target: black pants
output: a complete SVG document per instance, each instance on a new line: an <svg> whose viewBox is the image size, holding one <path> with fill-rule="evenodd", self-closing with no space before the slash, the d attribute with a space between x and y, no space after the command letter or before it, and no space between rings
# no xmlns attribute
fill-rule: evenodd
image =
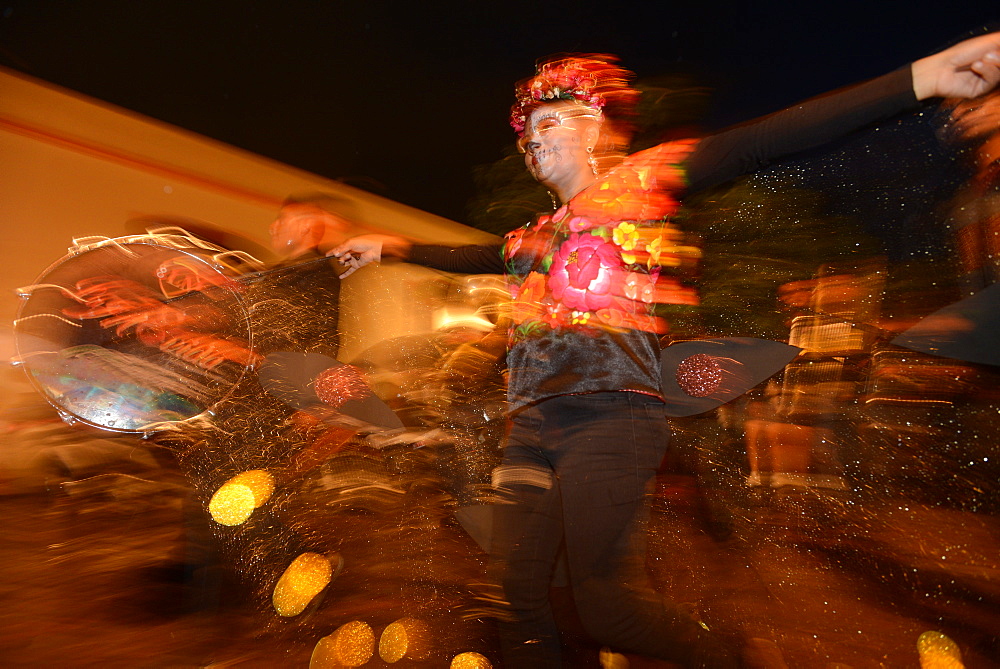
<svg viewBox="0 0 1000 669"><path fill-rule="evenodd" d="M500 501L496 511L492 571L501 582L513 619L501 623L505 668L560 667L560 643L548 596L554 566L561 547L565 548L574 600L585 628L596 641L618 650L669 660L687 666L738 666L730 645L701 627L695 620L665 604L649 586L644 566L646 494L666 448L669 430L660 400L628 391L554 397L521 411L515 416L503 463L493 477Z"/></svg>

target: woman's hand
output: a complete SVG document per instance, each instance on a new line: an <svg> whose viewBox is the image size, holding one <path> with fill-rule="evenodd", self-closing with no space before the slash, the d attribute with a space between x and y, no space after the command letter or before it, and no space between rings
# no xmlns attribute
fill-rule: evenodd
<svg viewBox="0 0 1000 669"><path fill-rule="evenodd" d="M336 258L341 264L349 267L340 277L347 277L358 269L373 262L380 262L383 256L404 259L408 257L411 243L403 238L389 235L371 234L352 238L327 252L327 256Z"/></svg>
<svg viewBox="0 0 1000 669"><path fill-rule="evenodd" d="M1000 31L970 39L931 56L912 63L913 90L918 100L937 97L971 98L983 95L994 89L1000 81Z"/></svg>

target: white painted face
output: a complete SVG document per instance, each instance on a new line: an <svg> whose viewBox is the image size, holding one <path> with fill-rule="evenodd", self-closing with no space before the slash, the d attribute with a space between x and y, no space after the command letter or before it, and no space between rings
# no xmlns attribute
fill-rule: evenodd
<svg viewBox="0 0 1000 669"><path fill-rule="evenodd" d="M598 118L593 111L569 101L557 101L539 106L528 117L523 135L518 142L518 148L525 153L525 164L530 174L538 181L549 188L558 191L583 177L592 176L593 171L588 161L587 140L594 133L588 131L598 125ZM592 148L594 139L589 141Z"/></svg>

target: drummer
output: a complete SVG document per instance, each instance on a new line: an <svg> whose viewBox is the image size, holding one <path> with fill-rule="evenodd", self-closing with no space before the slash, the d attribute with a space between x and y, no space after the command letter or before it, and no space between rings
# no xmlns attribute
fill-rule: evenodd
<svg viewBox="0 0 1000 669"><path fill-rule="evenodd" d="M322 192L288 196L269 228L271 246L280 259L268 270L260 274L258 279L248 283L247 299L250 303L255 335L255 348L264 355L280 350L319 353L337 358L339 350L338 315L340 303L340 282L337 269L329 262L323 262L323 252L363 229L352 221L351 204L347 201Z"/></svg>

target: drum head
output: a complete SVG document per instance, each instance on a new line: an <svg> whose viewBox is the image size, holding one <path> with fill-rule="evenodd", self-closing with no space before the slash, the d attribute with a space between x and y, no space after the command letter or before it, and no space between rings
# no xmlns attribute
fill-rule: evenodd
<svg viewBox="0 0 1000 669"><path fill-rule="evenodd" d="M58 409L66 420L121 432L149 432L165 421L184 421L204 413L226 397L257 359L251 348L249 319L237 273L216 262L214 251L172 236L167 244L163 238L140 236L107 241L68 255L45 271L34 285L21 290L24 300L14 325L18 360L40 392Z"/></svg>

